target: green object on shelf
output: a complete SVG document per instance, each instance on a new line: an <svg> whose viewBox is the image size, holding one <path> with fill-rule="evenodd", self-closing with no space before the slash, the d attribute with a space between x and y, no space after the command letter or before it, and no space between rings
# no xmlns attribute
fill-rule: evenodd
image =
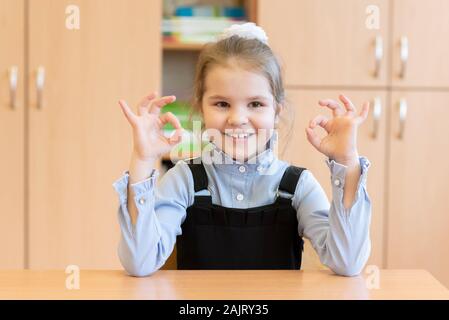
<svg viewBox="0 0 449 320"><path fill-rule="evenodd" d="M190 119L190 114L191 110L190 105L186 102L179 101L175 101L175 102L168 104L162 108L162 113L168 112L172 112L180 121L182 127L186 130L193 130L193 125L192 121L197 120L195 121L200 121L200 117L196 115L192 115L192 119ZM164 131L169 132L173 131L174 127L168 122L163 128Z"/></svg>
<svg viewBox="0 0 449 320"><path fill-rule="evenodd" d="M190 115L191 109L189 103L181 101L175 101L175 102L168 104L162 108L162 113L168 112L172 112L179 120L184 130L188 132L189 139L185 139L186 141L182 142L175 147L176 152L184 153L191 152L195 153L200 152L201 148L201 143L193 138L193 121L201 121L201 118L197 114ZM169 123L166 123L163 128L164 133L168 135L174 131L174 127ZM202 125L197 125L196 128L200 129Z"/></svg>

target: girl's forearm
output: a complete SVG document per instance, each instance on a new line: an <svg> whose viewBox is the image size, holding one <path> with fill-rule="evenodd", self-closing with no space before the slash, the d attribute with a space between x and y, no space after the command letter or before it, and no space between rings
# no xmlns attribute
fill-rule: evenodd
<svg viewBox="0 0 449 320"><path fill-rule="evenodd" d="M143 161L137 158L134 152L131 157L130 163L129 174L128 186L127 205L131 220L133 225L135 225L137 218L138 213L137 208L134 201L134 193L131 187L130 188L131 184L139 182L149 178L155 166L156 159L152 160L147 160Z"/></svg>
<svg viewBox="0 0 449 320"><path fill-rule="evenodd" d="M347 166L344 189L343 203L346 210L350 208L353 203L357 189L359 180L361 175L361 167L358 158L351 162L346 163L342 163Z"/></svg>

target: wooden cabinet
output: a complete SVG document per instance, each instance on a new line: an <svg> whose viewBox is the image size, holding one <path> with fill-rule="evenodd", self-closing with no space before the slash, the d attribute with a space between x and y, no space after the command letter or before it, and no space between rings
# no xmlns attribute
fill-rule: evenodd
<svg viewBox="0 0 449 320"><path fill-rule="evenodd" d="M410 92L393 90L389 111L390 127L388 135L388 207L387 264L389 268L419 268L428 270L445 285L449 286L449 261L447 244L449 240L448 236L449 220L448 184L449 178L449 165L445 158L445 154L449 148L449 142L447 138L447 117L449 113L449 91L435 92Z"/></svg>
<svg viewBox="0 0 449 320"><path fill-rule="evenodd" d="M118 199L111 185L129 165L132 138L130 128L118 105L118 99L125 98L133 108L145 92L160 90L161 58L161 1L138 0L131 2L124 0L32 0L28 1L0 0L0 31L7 39L0 53L1 78L0 95L1 146L4 151L0 160L6 172L6 181L1 186L2 211L2 221L0 233L3 257L0 267L21 267L26 256L25 268L64 268L71 263L83 268L121 268L117 254L117 246L120 234L117 218ZM20 80L17 108L13 111L9 105L9 93L4 69L12 64L19 64ZM66 21L72 11L67 9L69 5L79 8L80 29L67 28ZM27 83L27 91L23 92L23 80ZM23 71L23 58L28 69ZM24 21L25 11L28 19Z"/></svg>
<svg viewBox="0 0 449 320"><path fill-rule="evenodd" d="M383 247L384 235L384 214L385 188L384 190L386 168L385 161L386 115L384 111L387 99L387 92L378 90L369 91L365 90L316 90L298 90L289 89L287 93L287 98L295 114L294 130L291 138L288 142L281 139L285 135L280 133L280 153L286 144L285 153L280 157L296 165L305 167L311 171L326 192L329 202L332 198L332 190L330 178L330 171L325 162L326 157L315 149L308 141L304 130L308 125L309 121L319 114L327 115L332 118L332 112L326 108L318 105L318 100L325 98L336 99L341 92L351 98L359 112L363 101L369 100L376 105L376 113L371 112L363 124L359 127L358 140L359 154L367 157L372 164L368 171L367 188L372 204L371 232L372 252L368 263L384 267ZM315 129L321 137L325 136L325 129Z"/></svg>
<svg viewBox="0 0 449 320"><path fill-rule="evenodd" d="M388 28L389 1L385 0L283 0L275 3L271 0L258 0L258 21L265 30L269 38L269 43L280 57L285 71L285 83L290 86L300 85L315 86L350 86L385 85L387 81L388 56L385 52L389 49ZM372 14L368 9L377 7L379 20L378 29L372 27L370 18Z"/></svg>
<svg viewBox="0 0 449 320"><path fill-rule="evenodd" d="M1 205L0 214L0 250L1 254L0 263L0 268L23 268L25 256L24 238L25 234L25 205L23 200L25 187L24 182L25 151L24 146L25 123L24 98L24 43L24 0L0 0L0 38L2 42L0 53L0 166L2 170L2 182L0 186L0 201Z"/></svg>
<svg viewBox="0 0 449 320"><path fill-rule="evenodd" d="M440 87L449 88L449 46L449 20L446 15L449 11L449 1L443 0L429 0L425 1L415 0L396 0L392 2L393 6L393 21L391 45L392 61L392 83L397 87L418 87L435 88Z"/></svg>
<svg viewBox="0 0 449 320"><path fill-rule="evenodd" d="M445 284L449 283L449 261L445 245L449 223L449 204L447 200L447 186L449 179L449 166L445 160L439 161L440 153L449 149L449 143L446 137L446 117L442 116L449 113L449 92L383 91L369 90L331 90L289 89L286 95L295 113L295 130L281 158L311 170L326 192L329 199L332 199L329 170L325 163L325 157L311 146L305 135L304 130L311 118L320 113L332 117L331 112L318 105L317 101L322 98L335 98L342 92L351 98L359 109L363 101L368 100L372 101L371 111L365 123L360 126L358 136L359 154L367 157L372 163L368 175L368 193L372 201L371 235L372 251L368 264L391 268L422 268L427 270ZM280 152L286 142L281 140ZM321 136L326 135L321 129Z"/></svg>
<svg viewBox="0 0 449 320"><path fill-rule="evenodd" d="M75 264L85 268L121 268L116 254L119 237L119 227L117 221L117 197L111 185L129 164L131 134L129 126L117 104L119 98L126 98L130 105L135 106L146 91L159 90L160 74L160 23L161 9L159 1L133 1L132 6L127 0L64 1L30 1L29 14L29 126L28 130L29 148L28 172L29 176L29 264L31 268L52 268ZM62 22L65 9L68 4L79 6L81 14L81 25L79 30L68 30ZM38 107L34 72L41 66L45 68L46 76L42 107Z"/></svg>
<svg viewBox="0 0 449 320"><path fill-rule="evenodd" d="M286 85L293 86L382 86L391 84L402 87L439 88L449 88L449 43L446 39L449 32L449 22L446 16L449 9L449 2L445 0L393 0L287 0L274 4L269 0L259 0L258 5L259 21L268 34L270 43L280 57L285 69ZM378 17L378 25L372 22Z"/></svg>
<svg viewBox="0 0 449 320"><path fill-rule="evenodd" d="M259 22L267 32L270 43L284 65L288 93L296 113L295 133L285 158L297 164L310 168L330 197L329 171L322 156L307 141L304 130L311 118L319 113L330 114L328 110L320 110L316 100L328 97L337 98L339 93L344 93L353 99L359 108L364 99L372 100L369 118L360 128L358 136L359 153L368 157L372 164L368 176L368 191L373 203L371 236L373 249L369 263L388 268L426 268L449 287L449 262L445 245L449 240L447 191L449 182L449 166L438 158L444 156L449 144L446 138L446 119L449 115L449 63L446 58L449 54L449 43L446 39L449 32L449 23L446 16L449 9L449 2L442 0L421 1L417 0L374 1L290 0L274 4L268 0L259 0ZM379 29L370 29L365 26L368 7L373 5L379 7ZM383 51L378 77L373 77L375 38L382 39ZM375 139L372 134L375 127L377 132ZM399 139L399 131L404 132Z"/></svg>

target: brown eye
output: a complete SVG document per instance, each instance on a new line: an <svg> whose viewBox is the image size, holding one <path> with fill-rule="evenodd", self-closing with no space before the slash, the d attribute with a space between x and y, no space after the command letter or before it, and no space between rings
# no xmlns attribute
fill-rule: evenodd
<svg viewBox="0 0 449 320"><path fill-rule="evenodd" d="M218 102L215 104L215 105L221 108L224 108L228 106L228 104L226 102L222 101Z"/></svg>
<svg viewBox="0 0 449 320"><path fill-rule="evenodd" d="M253 103L252 101L251 106L256 108L259 107L263 106L260 102L256 101L254 102Z"/></svg>

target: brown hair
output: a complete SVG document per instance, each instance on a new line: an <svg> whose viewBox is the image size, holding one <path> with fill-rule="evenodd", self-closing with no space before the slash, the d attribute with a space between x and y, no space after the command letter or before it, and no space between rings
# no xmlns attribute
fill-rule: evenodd
<svg viewBox="0 0 449 320"><path fill-rule="evenodd" d="M265 76L269 83L271 89L271 93L275 99L276 109L280 104L284 107L282 112L279 113L280 121L288 123L286 133L283 138L288 141L292 131L294 118L292 109L286 100L282 77L282 72L281 67L277 58L269 46L257 39L247 39L234 35L216 42L212 42L205 45L201 51L197 62L194 82L193 95L191 103L192 109L191 118L193 114L201 115L201 110L202 102L205 90L205 81L207 73L213 66L228 66L233 62L246 69L258 72Z"/></svg>

